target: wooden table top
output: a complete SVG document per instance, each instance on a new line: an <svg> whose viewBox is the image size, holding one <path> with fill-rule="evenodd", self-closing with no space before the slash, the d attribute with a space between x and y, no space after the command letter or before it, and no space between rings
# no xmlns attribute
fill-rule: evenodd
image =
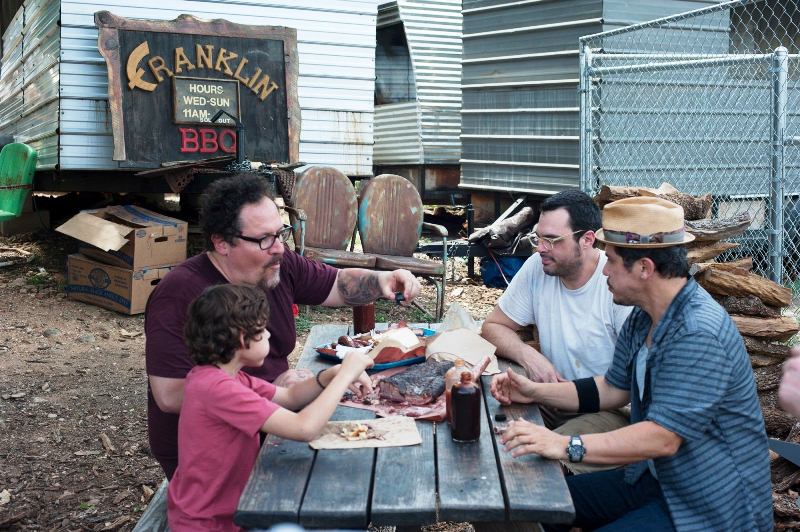
<svg viewBox="0 0 800 532"><path fill-rule="evenodd" d="M494 415L503 411L509 420L521 418L543 424L537 405L500 405L489 393L490 377L483 376L484 404L480 439L474 443L454 443L447 423L416 422L423 441L417 446L314 451L307 443L267 436L235 513L235 523L246 528L265 528L280 522L294 522L309 528L366 528L370 523L376 526L417 526L442 521L465 521L473 523L543 522L568 523L574 518L574 509L559 463L536 456L514 458L503 449L493 431ZM346 323L312 326L298 365L316 372L332 364L318 358L314 349L350 332ZM333 418L339 420L372 418L372 411L338 406ZM436 324L415 324L434 329Z"/></svg>

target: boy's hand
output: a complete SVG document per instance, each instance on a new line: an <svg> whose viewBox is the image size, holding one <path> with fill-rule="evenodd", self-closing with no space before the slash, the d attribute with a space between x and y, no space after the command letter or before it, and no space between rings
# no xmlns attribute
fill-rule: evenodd
<svg viewBox="0 0 800 532"><path fill-rule="evenodd" d="M362 371L358 377L348 388L360 399L365 398L373 392L373 385L372 380L366 372Z"/></svg>
<svg viewBox="0 0 800 532"><path fill-rule="evenodd" d="M345 356L341 365L341 369L353 381L357 380L360 374L374 365L374 360L365 354L351 351Z"/></svg>

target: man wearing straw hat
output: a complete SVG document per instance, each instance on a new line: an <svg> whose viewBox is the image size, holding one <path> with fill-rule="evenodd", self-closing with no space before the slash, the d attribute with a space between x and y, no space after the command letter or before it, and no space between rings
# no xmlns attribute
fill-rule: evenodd
<svg viewBox="0 0 800 532"><path fill-rule="evenodd" d="M516 456L534 453L548 458L595 463L627 463L624 469L570 476L567 480L576 510L575 526L587 528L666 530L773 530L771 488L766 434L750 364L741 337L726 312L689 275L685 247L694 237L684 231L683 208L660 198L644 197L619 200L606 206L597 239L606 244L607 265L603 268L616 303L636 306L620 334L611 366L604 376L567 383L535 383L510 371L494 378L491 391L502 402L538 402L566 410L587 412L609 409L631 402L631 426L601 434L563 436L526 421L511 422L501 441Z"/></svg>

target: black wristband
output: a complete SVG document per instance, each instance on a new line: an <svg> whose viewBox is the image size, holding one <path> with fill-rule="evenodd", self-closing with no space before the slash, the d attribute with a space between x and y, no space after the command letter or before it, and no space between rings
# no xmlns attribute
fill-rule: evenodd
<svg viewBox="0 0 800 532"><path fill-rule="evenodd" d="M316 373L315 378L316 381L320 388L324 389L327 387L321 383L320 375L328 368L325 368Z"/></svg>
<svg viewBox="0 0 800 532"><path fill-rule="evenodd" d="M599 399L599 392L594 378L587 378L578 379L571 381L575 384L579 402L578 413L595 413L599 411L600 404Z"/></svg>

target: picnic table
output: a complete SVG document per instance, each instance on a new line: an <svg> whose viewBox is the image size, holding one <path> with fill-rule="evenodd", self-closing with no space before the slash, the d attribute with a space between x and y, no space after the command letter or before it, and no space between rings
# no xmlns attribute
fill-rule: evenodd
<svg viewBox="0 0 800 532"><path fill-rule="evenodd" d="M239 503L234 521L243 528L266 528L278 523L293 522L308 528L343 528L366 529L368 525L383 526L416 527L441 521L464 521L472 523L479 529L497 529L527 528L527 522L569 523L574 516L574 509L559 463L531 455L515 459L504 450L493 430L495 413L503 412L509 420L521 418L543 424L537 405L500 405L489 393L490 376L481 378L484 402L480 440L473 443L452 442L448 423L416 422L422 438L422 445L381 448L314 450L306 443L287 440L270 435L266 438ZM315 347L334 341L341 335L351 333L352 328L345 324L326 324L312 327L297 367L318 371L332 364L318 359ZM337 421L374 418L372 411L340 406L332 417ZM435 329L437 324L414 324L420 326Z"/></svg>

